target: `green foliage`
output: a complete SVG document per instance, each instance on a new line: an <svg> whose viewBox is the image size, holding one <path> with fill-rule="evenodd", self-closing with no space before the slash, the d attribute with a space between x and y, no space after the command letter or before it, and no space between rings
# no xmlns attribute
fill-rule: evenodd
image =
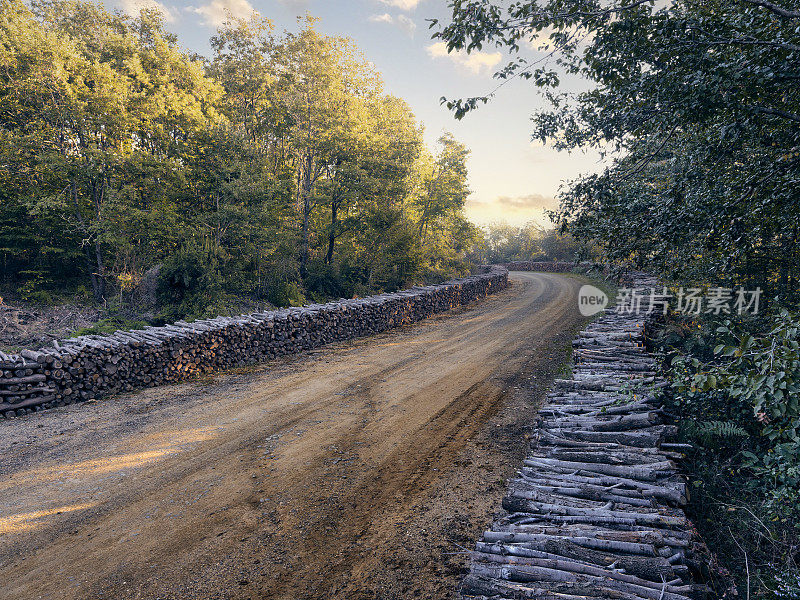
<svg viewBox="0 0 800 600"><path fill-rule="evenodd" d="M26 279L17 289L22 299L31 302L46 305L52 303L52 296L44 289L42 289L45 282L44 272L40 270L24 270L18 274Z"/></svg>
<svg viewBox="0 0 800 600"><path fill-rule="evenodd" d="M608 259L636 264L681 280L702 280L714 272L717 285L761 287L768 299L778 295L788 304L800 296L800 199L797 182L800 177L800 97L796 92L800 39L796 14L778 9L781 3L678 0L670 2L602 2L598 0L526 0L510 3L487 0L451 0L452 20L435 31L451 50L471 50L495 45L510 53L510 61L496 72L497 79L526 78L541 89L550 106L533 114L533 137L561 149L596 148L607 156L610 166L601 173L582 176L563 190L561 209L553 215L563 230L599 244ZM485 98L449 101L457 116L479 106ZM558 87L564 80L570 83L566 91Z"/></svg>
<svg viewBox="0 0 800 600"><path fill-rule="evenodd" d="M706 328L707 341L720 342L709 352L710 344L698 344L696 338L702 337L702 328L694 337L692 356L677 354L671 358L670 364L674 393L673 399L687 423L687 431L707 442L709 433L720 434L723 426L739 432L748 432L751 438L749 447L740 447L744 464L771 484L771 496L778 511L785 506L791 507L792 500L800 491L800 407L797 400L800 387L800 363L798 335L800 321L783 309L772 319L773 325L765 335L753 333L753 323L726 320L717 324L711 321Z"/></svg>
<svg viewBox="0 0 800 600"><path fill-rule="evenodd" d="M794 503L800 490L800 335L800 319L783 309L774 319L773 325L766 335L758 335L727 321L716 330L719 334L730 337L733 344L719 344L714 350L719 359L708 372L695 374L694 385L723 390L732 401L750 406L754 417L760 425L760 435L765 438L768 449L763 453L747 453L748 465L777 484L773 496L777 504Z"/></svg>
<svg viewBox="0 0 800 600"><path fill-rule="evenodd" d="M705 449L689 455L683 466L689 475L690 501L687 512L720 563L734 574L740 597L758 599L797 598L800 591L800 570L797 563L798 533L794 517L784 514L780 516L765 502L763 481L742 468L738 459L714 450Z"/></svg>
<svg viewBox="0 0 800 600"><path fill-rule="evenodd" d="M484 239L480 252L479 262L490 264L518 261L569 261L585 258L593 258L595 253L590 246L581 243L570 234L562 234L554 229L545 229L533 223L518 227L500 223L483 227Z"/></svg>
<svg viewBox="0 0 800 600"><path fill-rule="evenodd" d="M800 574L796 560L796 550L800 542L800 506L796 503L800 489L800 445L797 441L797 398L795 388L798 375L797 342L798 319L784 310L775 315L766 314L756 318L734 319L706 316L669 321L656 342L665 355L665 366L673 384L665 396L666 407L678 416L682 436L699 446L697 452L690 454L687 466L696 491L690 509L715 551L723 555L725 564L734 570L742 590L749 583L742 554L743 547L751 558L753 598L791 597L792 583ZM758 334L771 324L766 334Z"/></svg>
<svg viewBox="0 0 800 600"><path fill-rule="evenodd" d="M219 268L218 256L193 246L188 246L171 255L164 263L159 274L157 293L162 302L168 307L162 317L167 318L172 315L204 315L221 300L223 295L222 278Z"/></svg>
<svg viewBox="0 0 800 600"><path fill-rule="evenodd" d="M404 101L384 93L380 77L349 40L320 34L310 18L295 32L276 33L268 21L229 20L211 40L212 56L203 59L183 51L157 11L144 9L137 18L109 12L95 3L67 0L0 0L0 263L4 278L42 299L54 288L86 286L100 305L133 311L146 273L162 264L158 294L161 320L233 309L239 298L288 305L334 296L361 294L464 273L478 233L464 219L467 149L447 133L434 154L424 146L422 129Z"/></svg>
<svg viewBox="0 0 800 600"><path fill-rule="evenodd" d="M54 302L53 298L51 294L45 290L35 290L30 292L25 293L23 297L30 302L37 304L45 305L49 305Z"/></svg>
<svg viewBox="0 0 800 600"><path fill-rule="evenodd" d="M267 297L270 302L276 306L281 307L300 306L306 303L303 291L297 283L284 281L280 281L270 286Z"/></svg>
<svg viewBox="0 0 800 600"><path fill-rule="evenodd" d="M704 421L698 422L692 421L688 421L685 426L685 430L690 437L699 439L704 446L708 447L721 441L723 443L736 443L749 436L747 431L730 421Z"/></svg>
<svg viewBox="0 0 800 600"><path fill-rule="evenodd" d="M98 321L90 326L73 332L70 336L99 335L110 334L119 331L138 329L146 327L149 323L139 320L130 320L118 317L112 317Z"/></svg>

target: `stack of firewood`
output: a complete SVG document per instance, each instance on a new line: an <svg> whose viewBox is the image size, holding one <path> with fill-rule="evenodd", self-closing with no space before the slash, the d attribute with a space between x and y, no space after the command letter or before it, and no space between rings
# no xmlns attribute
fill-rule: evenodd
<svg viewBox="0 0 800 600"><path fill-rule="evenodd" d="M603 270L603 266L597 263L585 262L577 262L559 261L555 262L547 261L515 261L506 263L501 264L510 271L558 272L571 272L577 268L590 269L594 268Z"/></svg>
<svg viewBox="0 0 800 600"><path fill-rule="evenodd" d="M132 331L118 331L110 335L87 335L54 342L52 346L35 351L24 351L18 356L0 355L3 376L0 380L0 414L9 417L143 387L178 381L207 372L242 366L334 342L371 334L416 321L485 296L506 287L508 271L501 267L492 267L477 275L436 285L367 297L247 315L186 322Z"/></svg>
<svg viewBox="0 0 800 600"><path fill-rule="evenodd" d="M573 341L574 365L571 378L558 380L540 412L540 421L528 455L516 478L511 480L502 506L507 512L486 531L472 554L470 573L464 580L461 591L464 598L678 600L710 597L711 591L706 585L708 553L682 509L687 500L686 485L674 462L687 447L670 441L676 432L674 426L667 424L654 392L667 384L658 378L655 360L643 348L646 315L610 313L593 322ZM641 278L632 281L636 286L651 286L656 280Z"/></svg>
<svg viewBox="0 0 800 600"><path fill-rule="evenodd" d="M23 350L21 355L10 355L0 352L0 412L6 407L13 407L22 409L51 401L55 398L54 394L55 390L47 384L47 364L38 362L34 359L35 353Z"/></svg>

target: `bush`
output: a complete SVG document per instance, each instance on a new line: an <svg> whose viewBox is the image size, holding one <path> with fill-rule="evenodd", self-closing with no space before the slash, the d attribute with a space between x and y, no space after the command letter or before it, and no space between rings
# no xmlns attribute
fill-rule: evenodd
<svg viewBox="0 0 800 600"><path fill-rule="evenodd" d="M54 302L53 298L50 293L44 290L35 290L25 295L26 300L32 303L43 305L52 305Z"/></svg>
<svg viewBox="0 0 800 600"><path fill-rule="evenodd" d="M53 299L51 294L43 288L45 281L44 276L46 272L35 270L26 270L18 273L27 279L19 286L17 290L21 298L26 301L37 304L45 305L49 305L53 303Z"/></svg>
<svg viewBox="0 0 800 600"><path fill-rule="evenodd" d="M167 321L194 315L205 315L214 305L219 304L224 296L222 275L219 268L219 261L214 253L190 246L169 257L164 263L159 273L156 294L160 302L164 304L159 320Z"/></svg>
<svg viewBox="0 0 800 600"><path fill-rule="evenodd" d="M713 349L716 359L698 367L689 383L692 389L722 393L727 399L727 403L751 429L757 432L758 452L746 451L744 455L748 466L773 483L772 496L774 501L800 513L796 500L800 489L800 335L800 321L784 309L772 319L767 335L752 334L742 324L727 320L715 329L721 342Z"/></svg>
<svg viewBox="0 0 800 600"><path fill-rule="evenodd" d="M308 264L307 274L304 280L306 289L316 298L321 300L327 298L339 298L343 297L347 294L346 285L343 280L337 264L329 265L321 261L313 261Z"/></svg>
<svg viewBox="0 0 800 600"><path fill-rule="evenodd" d="M300 285L294 282L284 281L279 281L269 286L267 297L270 303L278 307L301 306L306 303L303 291Z"/></svg>
<svg viewBox="0 0 800 600"><path fill-rule="evenodd" d="M800 386L800 320L786 311L747 320L706 316L668 322L655 342L665 355L665 370L672 383L664 398L666 408L676 414L683 439L694 444L697 450L688 456L687 470L691 475L694 492L689 511L705 538L736 577L741 589L748 588L748 595L755 598L800 598L798 562L800 555L800 449L800 409L798 405Z"/></svg>
<svg viewBox="0 0 800 600"><path fill-rule="evenodd" d="M120 330L142 329L150 324L140 320L130 320L122 318L110 317L99 321L88 327L82 328L71 334L71 336L94 335L104 335L113 333Z"/></svg>

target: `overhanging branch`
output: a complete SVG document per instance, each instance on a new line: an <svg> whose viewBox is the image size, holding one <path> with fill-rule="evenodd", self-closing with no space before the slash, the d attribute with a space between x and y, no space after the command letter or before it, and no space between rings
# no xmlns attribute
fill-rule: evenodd
<svg viewBox="0 0 800 600"><path fill-rule="evenodd" d="M782 7L767 0L745 0L752 4L766 8L775 14L784 18L800 18L800 11L787 9Z"/></svg>
<svg viewBox="0 0 800 600"><path fill-rule="evenodd" d="M778 109L771 108L758 105L754 105L750 107L756 112L777 116L786 119L798 122L800 122L800 115L792 113Z"/></svg>

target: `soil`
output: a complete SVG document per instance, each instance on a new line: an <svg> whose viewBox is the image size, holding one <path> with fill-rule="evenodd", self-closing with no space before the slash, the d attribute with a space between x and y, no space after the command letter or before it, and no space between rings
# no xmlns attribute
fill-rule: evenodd
<svg viewBox="0 0 800 600"><path fill-rule="evenodd" d="M581 322L576 298L580 280L545 273L513 273L511 288L485 300L402 329L198 381L154 389L0 422L0 569L3 574L0 599L324 599L375 600L454 598L467 561L464 554L499 509L505 482L523 458L526 437L545 392L566 361L573 332Z"/></svg>
<svg viewBox="0 0 800 600"><path fill-rule="evenodd" d="M0 350L12 351L21 348L37 349L54 341L66 337L82 328L88 327L102 318L100 311L94 308L75 305L44 306L28 304L23 302L0 298Z"/></svg>

